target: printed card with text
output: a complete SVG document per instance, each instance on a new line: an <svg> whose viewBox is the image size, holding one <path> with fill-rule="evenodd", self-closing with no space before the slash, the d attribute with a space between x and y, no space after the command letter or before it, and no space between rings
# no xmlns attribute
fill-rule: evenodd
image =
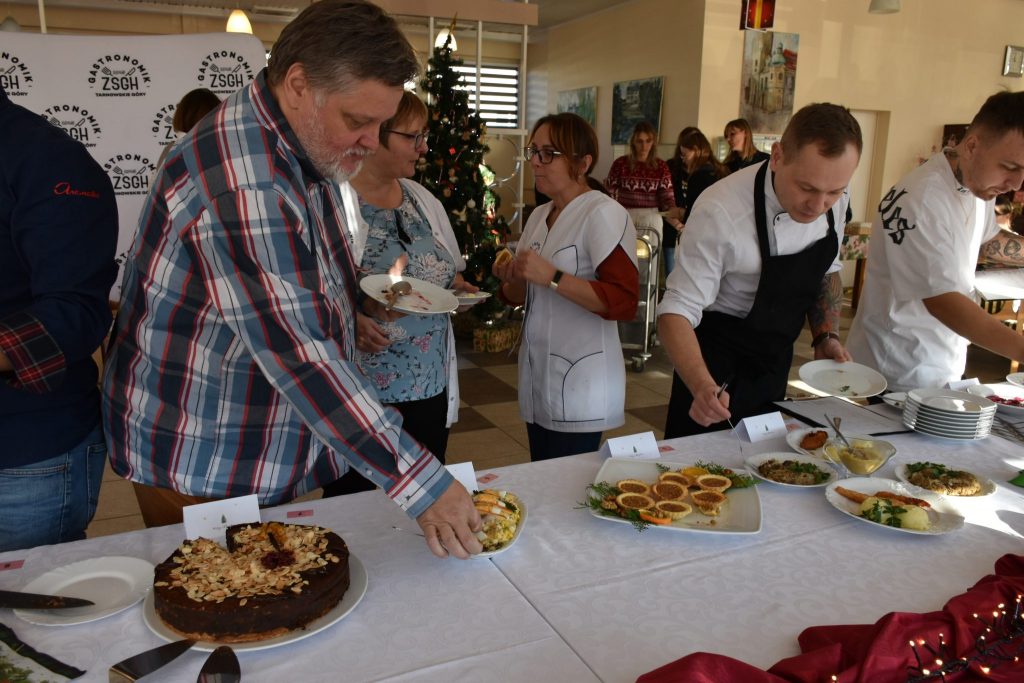
<svg viewBox="0 0 1024 683"><path fill-rule="evenodd" d="M741 420L737 428L741 433L745 431L750 442L756 442L780 436L785 436L787 431L785 422L780 411L746 418Z"/></svg>
<svg viewBox="0 0 1024 683"><path fill-rule="evenodd" d="M190 540L202 537L224 544L226 528L233 525L261 521L257 495L253 494L244 496L183 507L183 515L186 538Z"/></svg>
<svg viewBox="0 0 1024 683"><path fill-rule="evenodd" d="M479 490L474 467L472 462L465 462L445 466L446 468L453 477L466 488L471 495L474 490Z"/></svg>
<svg viewBox="0 0 1024 683"><path fill-rule="evenodd" d="M607 439L601 449L602 455L606 457L641 459L655 459L661 456L653 431Z"/></svg>

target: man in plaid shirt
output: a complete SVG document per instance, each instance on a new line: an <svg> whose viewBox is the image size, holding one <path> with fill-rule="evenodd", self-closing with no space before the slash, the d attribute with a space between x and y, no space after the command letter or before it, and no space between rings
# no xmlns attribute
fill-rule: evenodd
<svg viewBox="0 0 1024 683"><path fill-rule="evenodd" d="M417 58L393 20L375 5L357 0L321 0L306 9L282 31L266 70L198 124L170 154L149 195L129 262L104 384L104 413L113 469L133 482L147 525L180 521L182 504L255 493L262 504L280 504L339 477L350 465L376 484L420 524L432 552L465 557L482 549L475 535L481 523L468 494L430 453L401 429L401 415L379 403L372 387L353 362L358 283L338 188L378 146L378 126L395 113L404 83L415 77Z"/></svg>

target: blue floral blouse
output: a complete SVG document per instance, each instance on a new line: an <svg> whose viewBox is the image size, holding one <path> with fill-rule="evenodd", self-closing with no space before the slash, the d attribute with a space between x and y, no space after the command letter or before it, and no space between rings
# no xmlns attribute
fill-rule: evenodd
<svg viewBox="0 0 1024 683"><path fill-rule="evenodd" d="M385 403L407 402L436 396L447 387L447 354L449 315L413 315L409 314L393 322L376 321L391 340L389 347L380 353L357 352L357 363L377 389L379 399ZM361 215L369 227L361 268L365 274L385 273L404 252L410 260L403 274L449 289L456 273L454 260L445 248L435 240L428 222L404 188L402 203L398 209L381 209L360 201Z"/></svg>

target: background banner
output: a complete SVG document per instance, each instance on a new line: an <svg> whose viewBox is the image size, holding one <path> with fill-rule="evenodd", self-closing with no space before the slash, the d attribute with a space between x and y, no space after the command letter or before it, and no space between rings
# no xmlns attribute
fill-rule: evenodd
<svg viewBox="0 0 1024 683"><path fill-rule="evenodd" d="M117 252L120 260L131 244L155 166L163 148L177 140L171 127L176 104L186 92L199 87L209 88L222 99L249 83L266 64L266 51L258 38L248 34L220 33L162 36L95 37L42 34L4 33L0 39L0 84L13 102L34 111L84 144L109 175L117 196L120 230ZM120 276L110 297L116 300L120 290Z"/></svg>

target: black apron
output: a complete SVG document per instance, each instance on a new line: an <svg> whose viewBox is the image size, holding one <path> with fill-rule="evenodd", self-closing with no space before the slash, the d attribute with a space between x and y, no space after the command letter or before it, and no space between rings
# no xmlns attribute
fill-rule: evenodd
<svg viewBox="0 0 1024 683"><path fill-rule="evenodd" d="M829 232L800 253L770 256L764 191L769 162L764 162L757 173L754 188L755 217L762 267L754 302L748 316L741 318L716 311L705 311L695 331L704 361L712 377L720 384L727 382L733 423L740 419L773 410L770 402L784 399L793 353L793 345L802 330L806 315L819 297L823 278L839 250L832 209L827 212ZM675 372L665 432L666 439L728 428L728 423L722 422L705 427L690 419L689 412L694 397Z"/></svg>

